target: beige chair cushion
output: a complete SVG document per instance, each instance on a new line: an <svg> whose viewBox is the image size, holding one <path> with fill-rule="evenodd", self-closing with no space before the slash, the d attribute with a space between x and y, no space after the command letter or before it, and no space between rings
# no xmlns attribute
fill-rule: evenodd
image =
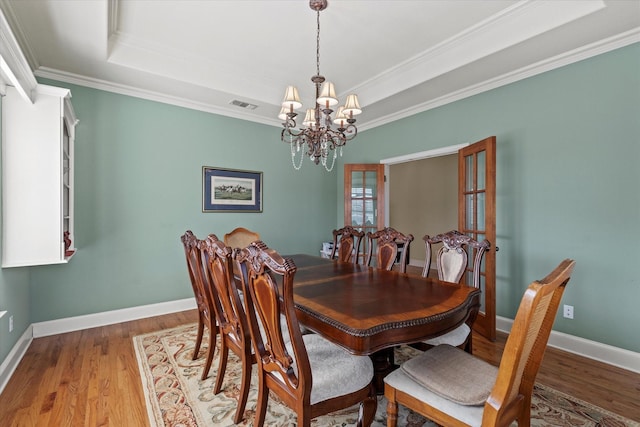
<svg viewBox="0 0 640 427"><path fill-rule="evenodd" d="M447 344L456 347L462 345L467 339L471 331L470 327L465 323L451 331L447 333L431 339L424 341L427 345L435 346L443 344Z"/></svg>
<svg viewBox="0 0 640 427"><path fill-rule="evenodd" d="M498 368L455 347L448 345L439 345L404 363L401 367L402 371L419 384L437 394L461 405L484 405L494 385L497 376Z"/></svg>

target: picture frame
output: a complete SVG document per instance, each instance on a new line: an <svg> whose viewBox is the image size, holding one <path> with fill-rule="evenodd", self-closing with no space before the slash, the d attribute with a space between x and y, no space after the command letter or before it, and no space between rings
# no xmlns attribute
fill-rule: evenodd
<svg viewBox="0 0 640 427"><path fill-rule="evenodd" d="M203 166L202 171L202 189L203 193L202 212L262 212L262 198L263 192L262 188L263 172L231 169Z"/></svg>

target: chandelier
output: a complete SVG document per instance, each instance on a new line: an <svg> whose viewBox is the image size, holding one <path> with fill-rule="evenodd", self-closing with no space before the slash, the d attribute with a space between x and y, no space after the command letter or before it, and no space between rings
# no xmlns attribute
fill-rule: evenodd
<svg viewBox="0 0 640 427"><path fill-rule="evenodd" d="M301 168L303 159L307 156L316 164L321 163L328 172L333 169L337 155L336 149L340 147L340 155L342 155L342 147L357 135L356 120L354 116L362 112L356 94L348 95L344 106L339 106L335 116L332 120L333 107L339 103L333 83L326 81L320 73L320 11L325 9L328 5L327 0L309 0L309 7L317 13L316 62L316 74L311 79L315 86L315 108L308 108L301 128L297 127L295 119L297 115L295 111L302 107L297 88L293 86L287 86L281 110L278 117L284 121L281 136L282 141L290 144L292 163L296 171ZM298 155L300 160L295 161ZM337 127L332 129L332 124Z"/></svg>

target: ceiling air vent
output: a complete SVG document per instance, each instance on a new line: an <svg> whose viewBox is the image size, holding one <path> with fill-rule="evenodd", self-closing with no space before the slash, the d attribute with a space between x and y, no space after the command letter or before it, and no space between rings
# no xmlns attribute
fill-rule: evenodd
<svg viewBox="0 0 640 427"><path fill-rule="evenodd" d="M255 110L258 106L254 104L249 103L242 101L236 100L232 100L230 103L230 104L241 107L242 108L253 110Z"/></svg>

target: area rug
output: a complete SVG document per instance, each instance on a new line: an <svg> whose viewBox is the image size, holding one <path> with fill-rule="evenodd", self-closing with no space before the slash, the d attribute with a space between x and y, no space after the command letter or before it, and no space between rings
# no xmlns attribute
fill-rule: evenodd
<svg viewBox="0 0 640 427"><path fill-rule="evenodd" d="M151 427L179 427L232 426L236 407L236 398L239 393L241 368L239 359L230 351L222 391L215 396L212 391L216 375L218 353L217 348L209 377L205 380L200 380L206 352L206 332L197 360L191 360L198 326L191 324L134 337L134 346L138 361ZM537 383L532 401L531 426L589 426L640 427L640 424ZM296 415L272 393L269 400L265 422L265 426L296 426ZM356 424L358 406L313 419L312 426L351 426ZM398 426L419 427L434 427L434 423L399 405ZM254 364L250 391L241 427L253 425L257 395L256 368ZM378 407L373 427L386 427L386 398L379 396ZM401 362L419 353L409 346L400 346L396 351L396 364Z"/></svg>

